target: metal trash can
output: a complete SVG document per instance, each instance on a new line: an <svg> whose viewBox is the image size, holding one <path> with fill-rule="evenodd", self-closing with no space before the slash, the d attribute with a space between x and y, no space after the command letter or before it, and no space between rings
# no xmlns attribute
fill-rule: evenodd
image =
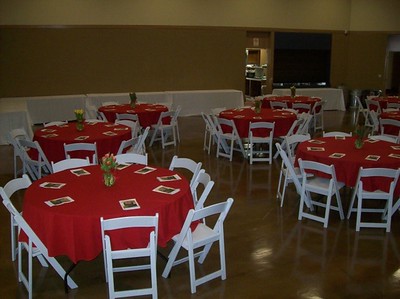
<svg viewBox="0 0 400 299"><path fill-rule="evenodd" d="M361 94L361 90L357 89L355 89L351 91L350 96L350 108L356 108L357 106L356 97L360 98Z"/></svg>

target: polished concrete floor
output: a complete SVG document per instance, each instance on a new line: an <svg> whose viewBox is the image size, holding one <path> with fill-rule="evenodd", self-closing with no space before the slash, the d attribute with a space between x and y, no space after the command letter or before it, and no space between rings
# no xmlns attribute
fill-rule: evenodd
<svg viewBox="0 0 400 299"><path fill-rule="evenodd" d="M216 159L214 150L210 156L202 149L204 126L201 116L180 118L181 142L176 148L170 147L163 151L158 144L149 149L150 164L167 167L173 155L189 157L200 162L216 183L207 202L211 204L233 197L235 202L225 223L225 236L227 271L227 280L217 279L198 287L196 295L190 293L188 265L181 265L174 268L171 277L167 279L160 277L165 263L160 257L157 262L159 298L302 298L306 299L327 298L400 298L400 215L394 214L391 233L386 233L381 229L364 229L359 233L355 233L355 219L341 221L336 213L331 213L329 227L325 230L321 224L309 220L297 221L298 197L293 188L289 188L283 209L277 203L276 194L280 164L276 159L271 165L260 163L251 165L237 153L232 162L224 158ZM62 281L52 269L43 269L38 262L34 261L34 298L107 298L107 288L104 278L102 255L95 260L80 263L71 275L80 287L65 294ZM16 269L17 264L10 261L9 218L5 208L1 205L0 210L0 269L0 298L26 298L26 291L17 281ZM330 111L325 113L325 131L340 130L353 131L353 112ZM0 146L1 159L0 174L0 185L4 185L12 176L12 152L9 146ZM146 273L137 273L119 278L123 287L149 281ZM204 264L197 269L199 274L215 268L218 263L217 247L215 247ZM350 190L345 190L342 197L346 211L349 203ZM59 257L64 268L70 266L67 258ZM161 252L168 253L169 248L160 248ZM22 196L16 200L21 202Z"/></svg>

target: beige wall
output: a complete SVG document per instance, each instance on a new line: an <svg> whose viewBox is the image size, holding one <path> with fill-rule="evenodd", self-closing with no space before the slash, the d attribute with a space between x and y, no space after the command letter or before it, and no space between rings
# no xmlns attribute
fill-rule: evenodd
<svg viewBox="0 0 400 299"><path fill-rule="evenodd" d="M0 0L0 97L102 92L150 91L230 88L244 90L244 52L248 33L259 33L269 48L273 49L274 31L288 30L332 33L331 86L344 85L350 88L384 88L384 70L386 55L386 41L388 33L400 33L399 19L400 1L394 0L232 0L201 1L197 0L87 0L83 1L77 0ZM273 50L267 55L270 62L268 74L272 79Z"/></svg>

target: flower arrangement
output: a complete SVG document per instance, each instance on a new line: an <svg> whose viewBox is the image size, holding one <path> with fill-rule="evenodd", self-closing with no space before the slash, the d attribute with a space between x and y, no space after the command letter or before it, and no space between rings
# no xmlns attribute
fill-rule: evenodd
<svg viewBox="0 0 400 299"><path fill-rule="evenodd" d="M83 125L84 119L84 110L82 109L75 109L74 111L76 119L76 127L78 131L83 131L84 127L84 123Z"/></svg>
<svg viewBox="0 0 400 299"><path fill-rule="evenodd" d="M294 98L296 95L296 87L295 86L291 86L290 89L291 93L291 97Z"/></svg>
<svg viewBox="0 0 400 299"><path fill-rule="evenodd" d="M364 143L364 139L367 135L368 132L367 131L366 127L362 125L357 125L356 129L354 133L354 134L356 137L355 143L355 147L358 149L360 149L363 147Z"/></svg>
<svg viewBox="0 0 400 299"><path fill-rule="evenodd" d="M101 158L100 166L102 171L103 171L103 177L104 183L106 186L110 186L114 185L115 181L115 177L112 172L112 171L116 169L118 164L117 165L116 159L114 155L108 153Z"/></svg>
<svg viewBox="0 0 400 299"><path fill-rule="evenodd" d="M132 92L134 93L129 93L130 101L130 106L133 108L135 108L137 100L137 98L136 93Z"/></svg>

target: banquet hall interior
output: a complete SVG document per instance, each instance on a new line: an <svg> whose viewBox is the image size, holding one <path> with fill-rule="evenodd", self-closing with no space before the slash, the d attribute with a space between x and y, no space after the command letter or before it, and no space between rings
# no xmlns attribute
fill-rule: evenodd
<svg viewBox="0 0 400 299"><path fill-rule="evenodd" d="M399 95L400 25L398 15L400 4L397 0L334 0L330 1L290 0L212 1L142 1L132 2L121 0L110 2L92 0L83 2L62 0L56 5L50 0L28 2L0 0L0 124L4 125L4 116L27 111L26 105L35 105L24 101L31 97L98 93L187 91L194 90L233 90L243 93L243 105L280 87L288 87L305 77L304 56L298 56L288 64L279 64L290 52L279 51L278 37L290 33L329 37L327 57L324 47L317 46L312 53L324 63L322 87L343 90L343 109L324 111L324 131L356 132L354 97L381 93ZM341 221L337 213L331 212L328 227L308 219L298 220L299 196L294 186L289 185L282 208L276 196L281 166L280 158L273 159L271 164L264 162L250 162L236 152L231 160L216 156L215 145L209 154L203 148L205 124L200 114L202 103L188 98L188 103L179 119L180 143L164 148L158 143L146 147L150 166L168 168L174 155L199 162L215 183L205 205L210 205L233 198L234 202L224 224L227 279L217 278L198 286L196 294L191 293L188 264L174 266L168 279L161 276L173 242L158 248L157 267L158 298L297 298L301 299L334 298L400 298L400 216L397 211L392 218L391 232L386 233L383 229L362 229L357 233L355 216ZM33 298L109 298L105 279L103 255L99 254L95 260L79 262L70 275L80 287L65 291L63 281L53 268L43 268L37 259L33 259ZM10 214L0 204L0 298L29 298L26 289L18 280L18 263L11 261L10 244ZM0 187L13 179L13 147L8 144L0 144ZM118 285L132 287L149 284L149 276L141 272L118 277ZM218 247L214 245L204 265L195 265L199 274L207 273L219 264ZM353 189L346 186L341 192L345 214L348 210ZM319 82L311 77L298 85L297 93L301 95L301 87L318 87ZM22 209L24 192L18 192L12 199L18 209ZM57 256L64 270L71 266L71 261L65 256ZM255 68L263 71L259 79L247 77ZM48 113L61 107L49 105L38 112ZM289 83L277 76L299 76ZM32 131L42 127L42 123L32 123ZM317 130L312 137L322 137L322 130ZM214 107L224 106L212 103Z"/></svg>

